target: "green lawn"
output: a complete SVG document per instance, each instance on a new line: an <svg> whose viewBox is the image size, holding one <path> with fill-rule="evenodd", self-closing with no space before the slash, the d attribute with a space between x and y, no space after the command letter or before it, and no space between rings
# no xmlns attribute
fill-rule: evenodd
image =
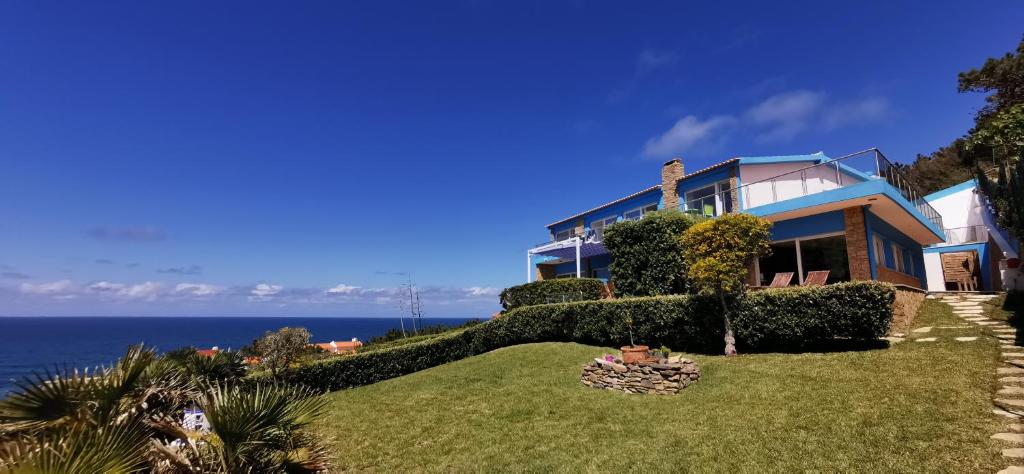
<svg viewBox="0 0 1024 474"><path fill-rule="evenodd" d="M903 342L889 349L855 352L743 355L733 358L693 355L704 373L701 380L674 397L633 395L588 388L579 383L581 364L610 350L577 344L551 343L515 346L377 384L331 394L331 411L320 430L332 440L338 470L466 472L520 471L770 472L789 471L926 472L994 472L1007 466L998 453L1001 446L988 438L1006 423L991 414L997 346L991 337L968 343L945 340L931 343ZM943 304L927 301L914 326L961 324Z"/></svg>

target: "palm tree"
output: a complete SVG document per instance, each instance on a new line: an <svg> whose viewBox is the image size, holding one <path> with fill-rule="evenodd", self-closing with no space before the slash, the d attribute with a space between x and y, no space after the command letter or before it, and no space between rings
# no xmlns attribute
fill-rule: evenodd
<svg viewBox="0 0 1024 474"><path fill-rule="evenodd" d="M90 371L64 370L37 375L18 384L18 390L0 402L0 470L15 472L215 472L319 472L327 469L327 457L322 442L304 429L323 413L326 402L322 396L300 388L238 383L237 360L229 356L207 362L187 356L184 361L158 356L152 351L135 345L113 366ZM195 406L205 411L211 426L209 432L189 431L180 424L185 406Z"/></svg>

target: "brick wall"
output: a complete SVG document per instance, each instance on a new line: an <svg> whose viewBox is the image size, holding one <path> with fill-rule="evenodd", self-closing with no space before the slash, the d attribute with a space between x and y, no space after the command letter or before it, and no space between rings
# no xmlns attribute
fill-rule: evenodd
<svg viewBox="0 0 1024 474"><path fill-rule="evenodd" d="M664 164L662 170L662 192L664 207L666 209L678 209L680 204L677 192L677 183L685 174L683 165L680 159L674 159Z"/></svg>
<svg viewBox="0 0 1024 474"><path fill-rule="evenodd" d="M861 206L844 209L844 217L845 233L851 280L871 280L871 275L867 236L866 231L864 210Z"/></svg>
<svg viewBox="0 0 1024 474"><path fill-rule="evenodd" d="M576 222L574 228L574 236L583 236L585 227L584 220L581 216Z"/></svg>
<svg viewBox="0 0 1024 474"><path fill-rule="evenodd" d="M877 279L880 281L910 286L916 288L921 288L921 283L919 279L910 275L893 270L883 266L877 266Z"/></svg>
<svg viewBox="0 0 1024 474"><path fill-rule="evenodd" d="M555 278L556 274L554 265L546 264L538 264L536 267L536 281L546 280Z"/></svg>
<svg viewBox="0 0 1024 474"><path fill-rule="evenodd" d="M893 308L893 319L890 328L890 334L901 333L906 334L912 322L924 300L926 295L925 291L901 286L896 286L896 295Z"/></svg>

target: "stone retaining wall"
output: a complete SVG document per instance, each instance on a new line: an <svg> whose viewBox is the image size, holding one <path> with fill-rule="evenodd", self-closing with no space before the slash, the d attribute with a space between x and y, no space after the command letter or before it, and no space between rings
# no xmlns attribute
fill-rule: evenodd
<svg viewBox="0 0 1024 474"><path fill-rule="evenodd" d="M893 304L893 317L889 332L890 335L900 334L904 334L908 331L911 324L926 296L926 292L918 288L902 285L896 285L896 291L895 300Z"/></svg>
<svg viewBox="0 0 1024 474"><path fill-rule="evenodd" d="M598 358L583 366L581 378L582 383L590 387L624 391L630 393L675 394L700 378L700 369L694 361L677 357L672 357L663 363L643 363L626 365L617 359L613 362Z"/></svg>

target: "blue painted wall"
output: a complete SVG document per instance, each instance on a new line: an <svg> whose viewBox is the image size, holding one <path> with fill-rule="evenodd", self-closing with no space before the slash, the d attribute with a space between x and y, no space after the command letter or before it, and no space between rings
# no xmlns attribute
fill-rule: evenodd
<svg viewBox="0 0 1024 474"><path fill-rule="evenodd" d="M866 225L868 232L868 244L870 249L869 254L873 277L877 278L876 258L874 254L874 235L882 238L885 260L885 266L891 270L896 270L892 245L894 243L902 247L904 255L904 266L909 268L912 260L912 270L909 274L919 279L924 285L925 277L925 272L923 256L923 249L921 245L871 212L870 207L865 211Z"/></svg>
<svg viewBox="0 0 1024 474"><path fill-rule="evenodd" d="M588 213L583 216L584 226L588 231L591 227L591 223L595 220L615 216L618 221L622 221L624 212L654 204L661 208L662 194L660 189L655 189L648 192L608 207ZM549 229L552 234L568 229L574 228L576 223L576 218L550 227Z"/></svg>
<svg viewBox="0 0 1024 474"><path fill-rule="evenodd" d="M843 211L833 211L825 213L781 221L773 223L771 240L776 241L787 240L821 234L836 232L843 232L845 228Z"/></svg>

